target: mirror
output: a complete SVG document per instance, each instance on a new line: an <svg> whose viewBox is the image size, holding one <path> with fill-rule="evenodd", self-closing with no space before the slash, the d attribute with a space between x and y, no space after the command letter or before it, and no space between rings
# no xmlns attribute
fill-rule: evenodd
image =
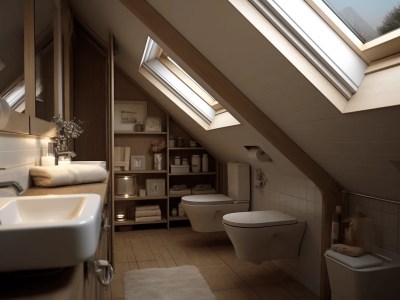
<svg viewBox="0 0 400 300"><path fill-rule="evenodd" d="M12 109L9 121L1 130L9 132L24 133L29 133L29 117L25 112L25 92L24 69L24 0L2 0L0 12L0 96L5 99Z"/></svg>
<svg viewBox="0 0 400 300"><path fill-rule="evenodd" d="M46 1L35 1L35 86L36 90L35 95L35 117L47 121L52 121L53 116L55 115L54 104L54 52L54 37L53 22L54 2L50 0Z"/></svg>

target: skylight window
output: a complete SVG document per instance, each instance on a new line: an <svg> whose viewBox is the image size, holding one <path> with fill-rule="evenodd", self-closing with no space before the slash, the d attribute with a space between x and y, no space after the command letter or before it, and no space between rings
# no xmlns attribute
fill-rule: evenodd
<svg viewBox="0 0 400 300"><path fill-rule="evenodd" d="M230 113L226 111L218 101L213 97L199 84L174 60L150 38L148 38L139 71L167 96L199 124L207 130L240 124Z"/></svg>
<svg viewBox="0 0 400 300"><path fill-rule="evenodd" d="M342 20L363 43L365 43L375 39L400 27L400 2L397 0L376 0L364 1L323 0L326 5Z"/></svg>

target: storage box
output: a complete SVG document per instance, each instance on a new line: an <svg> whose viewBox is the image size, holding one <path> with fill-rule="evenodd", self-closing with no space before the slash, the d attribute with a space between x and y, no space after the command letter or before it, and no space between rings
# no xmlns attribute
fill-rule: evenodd
<svg viewBox="0 0 400 300"><path fill-rule="evenodd" d="M180 174L189 173L189 165L171 165L171 174Z"/></svg>

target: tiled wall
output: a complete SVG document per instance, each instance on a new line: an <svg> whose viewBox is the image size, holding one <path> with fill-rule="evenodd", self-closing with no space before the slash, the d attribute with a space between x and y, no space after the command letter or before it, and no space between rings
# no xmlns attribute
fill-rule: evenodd
<svg viewBox="0 0 400 300"><path fill-rule="evenodd" d="M8 134L0 133L0 169L6 168L4 170L0 170L0 181L9 181L14 180L20 183L25 190L29 185L29 168L35 165L40 165L40 158L47 150L47 145L48 139L43 139L33 136Z"/></svg>
<svg viewBox="0 0 400 300"><path fill-rule="evenodd" d="M321 231L322 201L322 197L320 191L311 181L306 178L301 178L265 171L268 182L263 190L253 189L253 201L252 210L275 209L307 221L307 226L306 231L302 245L299 259L291 259L275 261L277 265L315 293L319 294L321 260L320 259L321 239L320 235Z"/></svg>
<svg viewBox="0 0 400 300"><path fill-rule="evenodd" d="M358 196L350 195L349 198L349 216L354 215L357 209L363 214L372 219L374 226L374 239L375 245L386 250L396 253L400 255L400 203L390 203Z"/></svg>

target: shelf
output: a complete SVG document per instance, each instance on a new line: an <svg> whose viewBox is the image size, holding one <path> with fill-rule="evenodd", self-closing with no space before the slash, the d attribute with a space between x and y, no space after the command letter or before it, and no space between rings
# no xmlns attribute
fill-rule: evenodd
<svg viewBox="0 0 400 300"><path fill-rule="evenodd" d="M165 218L163 218L160 220L145 222L138 222L134 220L130 220L130 219L123 221L115 221L114 224L116 226L131 225L135 225L152 224L157 224L166 223L169 221Z"/></svg>
<svg viewBox="0 0 400 300"><path fill-rule="evenodd" d="M193 173L189 172L191 173L171 173L168 175L173 176L197 176L201 175L199 176L206 175L216 175L216 172L203 172Z"/></svg>
<svg viewBox="0 0 400 300"><path fill-rule="evenodd" d="M169 219L169 221L187 221L189 220L187 216L182 217L176 216L174 217L170 216Z"/></svg>
<svg viewBox="0 0 400 300"><path fill-rule="evenodd" d="M119 131L115 131L114 134L117 135L165 135L168 133L164 131L162 132L148 132L142 131L144 132L133 132Z"/></svg>
<svg viewBox="0 0 400 300"><path fill-rule="evenodd" d="M167 170L130 170L126 171L114 171L114 174L117 175L137 174L166 174L167 172Z"/></svg>
<svg viewBox="0 0 400 300"><path fill-rule="evenodd" d="M169 148L170 151L183 151L198 150L206 150L202 147L175 147L173 148Z"/></svg>
<svg viewBox="0 0 400 300"><path fill-rule="evenodd" d="M143 197L137 196L131 196L127 197L123 196L119 196L115 195L114 198L115 201L126 201L139 200L143 201L152 200L167 200L168 198L168 197L164 195L158 196L147 196Z"/></svg>

